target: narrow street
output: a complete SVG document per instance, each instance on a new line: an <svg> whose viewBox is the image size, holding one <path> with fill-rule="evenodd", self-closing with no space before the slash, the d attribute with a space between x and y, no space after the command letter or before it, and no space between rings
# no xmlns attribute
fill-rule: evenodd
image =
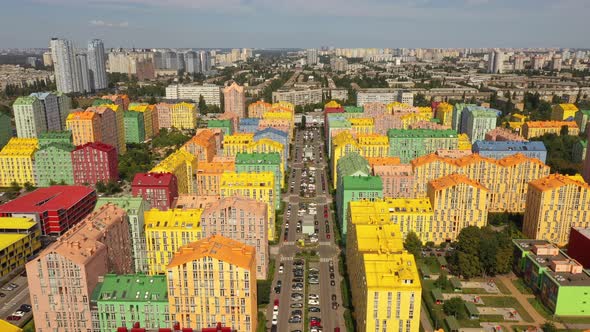
<svg viewBox="0 0 590 332"><path fill-rule="evenodd" d="M290 168L285 187L287 191L283 196L285 203L283 223L279 237L279 244L271 249L271 258L275 260L275 272L271 289L270 303L266 313L268 330L277 331L310 331L310 317L319 318L322 331L333 331L337 327L344 331L343 311L340 287L341 277L338 270L338 257L340 249L335 242L333 230L335 223L333 213L330 208L332 201L326 170L328 166L324 150L324 139L319 128L309 129L296 129L293 147L291 153ZM272 325L273 305L277 299L279 304L278 321L276 326ZM308 311L313 307L315 312ZM304 219L308 221L307 228Z"/></svg>

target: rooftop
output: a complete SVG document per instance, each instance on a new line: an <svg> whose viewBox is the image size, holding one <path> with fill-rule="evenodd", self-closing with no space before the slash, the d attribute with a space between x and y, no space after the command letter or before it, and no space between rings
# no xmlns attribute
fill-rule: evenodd
<svg viewBox="0 0 590 332"><path fill-rule="evenodd" d="M255 252L254 247L249 246L235 240L218 235L214 235L206 239L200 240L181 247L174 255L168 266L169 269L174 267L180 265L207 257L210 257L248 270L254 266Z"/></svg>
<svg viewBox="0 0 590 332"><path fill-rule="evenodd" d="M355 232L357 244L357 252L363 253L367 253L371 252L376 253L398 253L404 251L403 242L403 237L398 224L363 224L355 225Z"/></svg>
<svg viewBox="0 0 590 332"><path fill-rule="evenodd" d="M405 252L404 253L388 254L363 254L364 268L366 276L366 285L367 289L375 290L412 289L419 290L421 286L417 269L413 255Z"/></svg>
<svg viewBox="0 0 590 332"><path fill-rule="evenodd" d="M92 301L133 302L168 302L167 285L166 275L154 275L150 276L142 274L130 275L124 275L106 274L104 278L103 282L98 284L93 292L92 297Z"/></svg>
<svg viewBox="0 0 590 332"><path fill-rule="evenodd" d="M422 129L390 129L387 131L387 135L390 139L393 138L457 138L458 136L457 131L449 129L442 130Z"/></svg>
<svg viewBox="0 0 590 332"><path fill-rule="evenodd" d="M281 164L281 157L278 152L268 153L261 153L255 152L253 153L237 153L235 160L235 165L248 164L253 164L251 163L260 164Z"/></svg>
<svg viewBox="0 0 590 332"><path fill-rule="evenodd" d="M590 190L590 185L584 182L580 177L572 176L560 175L562 174L550 174L549 176L531 181L529 185L535 188L540 191L544 191L553 190L559 188L563 186L570 185L577 186L581 188L585 188L586 190Z"/></svg>
<svg viewBox="0 0 590 332"><path fill-rule="evenodd" d="M197 173L216 173L218 174L226 172L235 172L235 161L213 161L211 162L199 162L198 164Z"/></svg>
<svg viewBox="0 0 590 332"><path fill-rule="evenodd" d="M97 210L104 205L109 204L113 204L127 211L132 210L138 211L142 205L146 206L142 197L134 197L124 196L122 197L102 197L98 198L95 208Z"/></svg>
<svg viewBox="0 0 590 332"><path fill-rule="evenodd" d="M0 206L0 212L13 213L24 212L31 213L42 213L48 211L67 210L86 197L94 194L94 190L85 186L66 186L56 185L48 187L35 189L36 190Z"/></svg>
<svg viewBox="0 0 590 332"><path fill-rule="evenodd" d="M28 231L32 228L37 227L37 222L33 221L33 219L26 217L0 217L0 230L5 231L14 231L23 230Z"/></svg>
<svg viewBox="0 0 590 332"><path fill-rule="evenodd" d="M383 190L383 184L380 176L345 176L342 178L343 184L343 189L346 190L379 190L379 191Z"/></svg>
<svg viewBox="0 0 590 332"><path fill-rule="evenodd" d="M29 235L25 234L4 233L0 234L0 251L1 251L7 248L17 242L27 237Z"/></svg>
<svg viewBox="0 0 590 332"><path fill-rule="evenodd" d="M571 121L529 121L525 123L525 125L530 128L561 128L562 126L566 126L574 128L578 128L577 124L575 122Z"/></svg>
<svg viewBox="0 0 590 332"><path fill-rule="evenodd" d="M132 186L136 186L140 185L145 186L168 186L172 182L175 175L171 173L137 173L133 179Z"/></svg>
<svg viewBox="0 0 590 332"><path fill-rule="evenodd" d="M466 185L487 191L489 190L478 182L470 179L464 175L456 174L452 174L430 181L429 185L433 187L434 190L440 190L456 186L460 184L466 184Z"/></svg>
<svg viewBox="0 0 590 332"><path fill-rule="evenodd" d="M518 141L485 141L477 140L473 145L474 151L532 151L547 151L546 147L542 141L516 142Z"/></svg>
<svg viewBox="0 0 590 332"><path fill-rule="evenodd" d="M359 154L355 152L351 152L338 159L337 166L337 172L338 176L346 176L353 175L358 172L365 172L367 175L370 174L370 167L368 161L363 157Z"/></svg>
<svg viewBox="0 0 590 332"><path fill-rule="evenodd" d="M74 151L78 151L80 150L89 148L102 151L105 152L110 152L111 150L115 150L115 147L111 145L96 141L97 142L90 142L83 145L77 146L74 150Z"/></svg>
<svg viewBox="0 0 590 332"><path fill-rule="evenodd" d="M22 97L18 97L13 104L13 106L26 105L30 105L34 103L39 101L39 99L35 96L20 96Z"/></svg>

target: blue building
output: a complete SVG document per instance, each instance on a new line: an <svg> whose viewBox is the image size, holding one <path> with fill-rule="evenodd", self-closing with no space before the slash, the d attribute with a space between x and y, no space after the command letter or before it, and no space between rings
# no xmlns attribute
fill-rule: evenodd
<svg viewBox="0 0 590 332"><path fill-rule="evenodd" d="M543 142L539 141L522 142L512 141L480 141L475 142L472 146L472 151L486 157L497 159L499 159L518 153L524 154L525 156L539 159L544 163L546 162L547 152L546 148Z"/></svg>
<svg viewBox="0 0 590 332"><path fill-rule="evenodd" d="M289 156L289 152L290 144L288 136L288 133L277 129L269 127L262 130L259 130L254 133L254 142L264 138L267 138L283 144L285 156ZM284 165L285 169L289 165Z"/></svg>
<svg viewBox="0 0 590 332"><path fill-rule="evenodd" d="M255 133L257 132L260 119L256 118L241 118L239 121L239 132L246 133Z"/></svg>

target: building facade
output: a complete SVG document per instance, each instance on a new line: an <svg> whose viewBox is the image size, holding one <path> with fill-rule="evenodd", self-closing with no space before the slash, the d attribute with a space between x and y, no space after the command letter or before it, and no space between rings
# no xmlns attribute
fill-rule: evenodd
<svg viewBox="0 0 590 332"><path fill-rule="evenodd" d="M17 98L13 105L13 109L16 127L17 135L20 138L36 138L38 135L47 130L47 125L44 108L42 102L37 97L29 96L27 97L21 97Z"/></svg>
<svg viewBox="0 0 590 332"><path fill-rule="evenodd" d="M175 175L171 173L137 173L134 177L132 184L132 195L135 197L141 197L148 203L150 207L165 210L173 206L174 201L178 196L178 183Z"/></svg>
<svg viewBox="0 0 590 332"><path fill-rule="evenodd" d="M71 154L73 169L74 183L78 185L90 184L93 185L99 182L106 183L110 181L117 181L119 177L118 174L118 157L116 149L113 146L99 142L92 142L76 147Z"/></svg>
<svg viewBox="0 0 590 332"><path fill-rule="evenodd" d="M41 243L40 239L41 231L37 222L30 218L16 217L0 217L0 279L4 277L24 266L28 260L34 256L41 248Z"/></svg>
<svg viewBox="0 0 590 332"><path fill-rule="evenodd" d="M245 97L244 88L234 82L229 86L225 87L223 91L224 97L224 112L237 114L241 118L245 117L246 113Z"/></svg>
<svg viewBox="0 0 590 332"><path fill-rule="evenodd" d="M195 193L195 175L198 163L197 158L185 150L179 149L167 157L151 170L150 173L170 173L175 175L178 185L178 194L186 194Z"/></svg>
<svg viewBox="0 0 590 332"><path fill-rule="evenodd" d="M36 182L34 175L34 155L38 148L38 140L35 138L11 138L10 140L3 148L0 152L0 187L8 187L17 182L18 186L23 186L27 183L35 186Z"/></svg>

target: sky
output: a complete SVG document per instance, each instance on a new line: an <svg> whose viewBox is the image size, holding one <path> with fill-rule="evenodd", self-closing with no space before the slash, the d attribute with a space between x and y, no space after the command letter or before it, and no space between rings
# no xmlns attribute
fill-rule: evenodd
<svg viewBox="0 0 590 332"><path fill-rule="evenodd" d="M325 46L341 47L412 48L499 47L555 47L590 48L590 0L0 0L0 48L48 47L50 37L71 39L80 47L85 47L88 40L95 38L103 39L107 47L172 48L220 48L241 47L264 48L307 48Z"/></svg>

